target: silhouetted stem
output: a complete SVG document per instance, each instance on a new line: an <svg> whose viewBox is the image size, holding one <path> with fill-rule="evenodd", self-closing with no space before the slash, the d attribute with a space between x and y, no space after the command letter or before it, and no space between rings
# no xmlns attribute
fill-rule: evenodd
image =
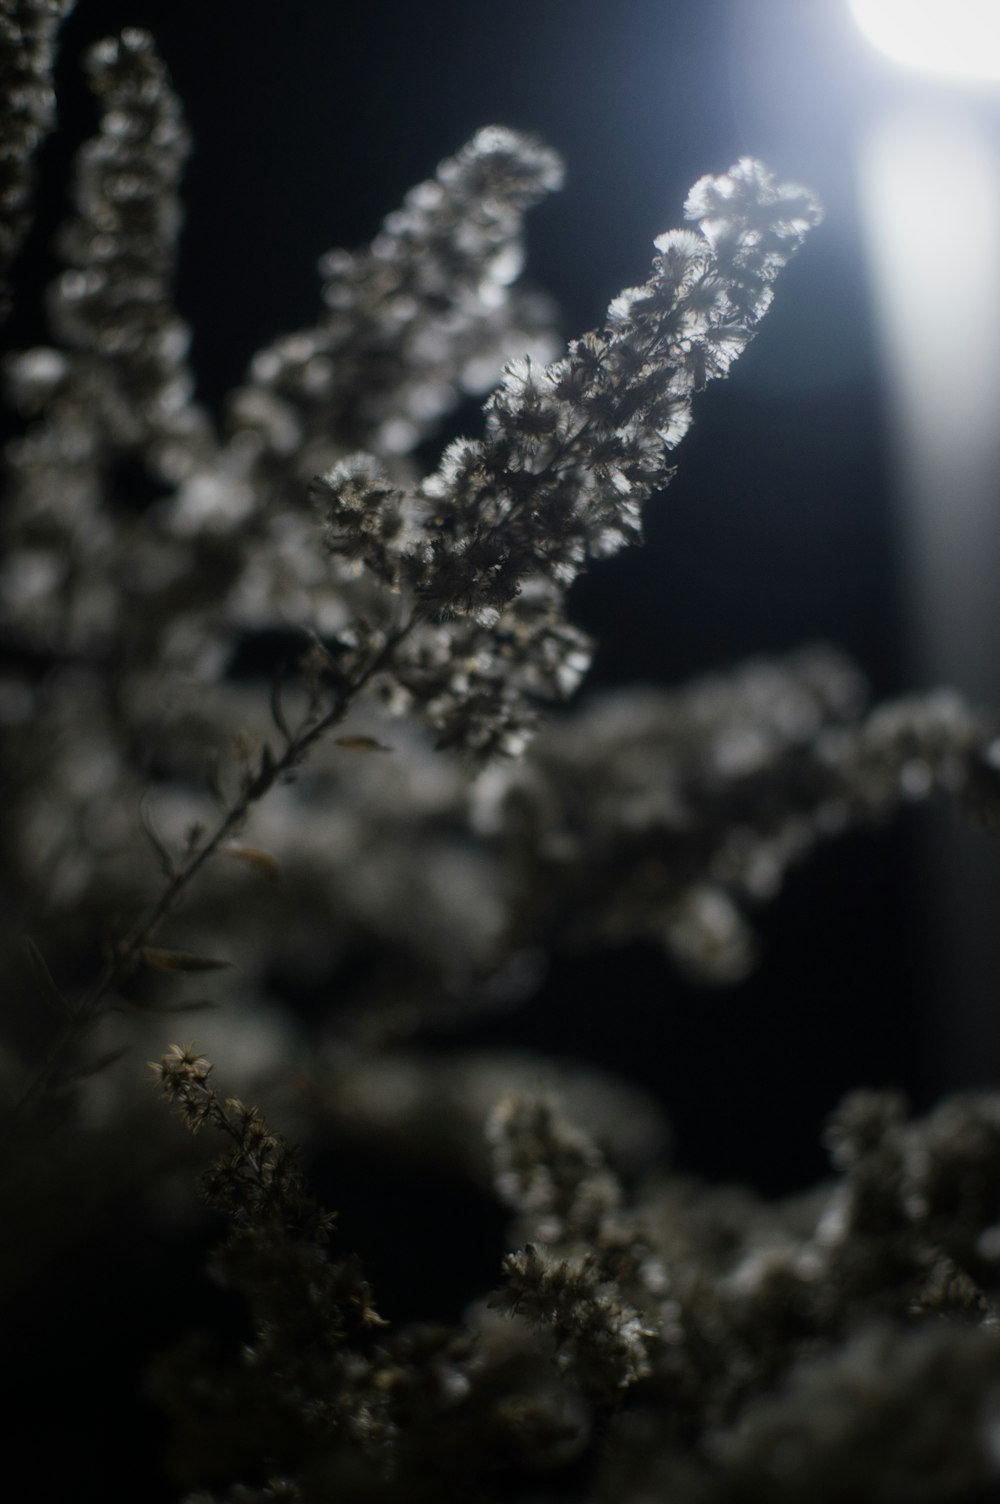
<svg viewBox="0 0 1000 1504"><path fill-rule="evenodd" d="M17 1114L49 1087L84 1030L99 1017L107 1000L141 963L143 954L164 921L173 912L197 876L232 835L241 827L253 807L287 774L302 764L315 744L344 717L356 697L376 674L388 667L399 644L409 635L419 618L417 612L391 636L354 680L341 688L333 705L317 720L302 724L279 757L265 761L224 813L215 828L171 877L150 910L114 945L99 976L76 1004L32 1079L12 1109Z"/></svg>

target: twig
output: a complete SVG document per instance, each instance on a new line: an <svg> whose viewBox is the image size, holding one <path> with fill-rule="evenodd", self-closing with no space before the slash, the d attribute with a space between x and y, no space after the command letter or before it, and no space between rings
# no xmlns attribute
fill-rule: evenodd
<svg viewBox="0 0 1000 1504"><path fill-rule="evenodd" d="M18 1114L48 1088L83 1031L100 1016L104 1002L142 962L143 953L167 917L173 912L198 874L242 824L251 810L283 776L302 763L322 736L341 721L356 697L372 678L388 666L399 644L409 635L420 618L416 611L385 643L354 679L339 689L334 705L315 721L308 715L277 758L265 747L256 775L246 781L237 798L231 803L210 835L175 869L152 908L115 943L99 976L73 1007L38 1070L11 1110Z"/></svg>

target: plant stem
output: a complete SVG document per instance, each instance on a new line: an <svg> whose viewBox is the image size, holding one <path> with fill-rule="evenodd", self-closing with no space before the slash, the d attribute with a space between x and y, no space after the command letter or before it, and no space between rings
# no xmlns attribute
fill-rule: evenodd
<svg viewBox="0 0 1000 1504"><path fill-rule="evenodd" d="M322 736L341 721L355 699L372 678L388 666L399 644L407 637L420 618L416 612L395 631L352 680L339 688L333 705L315 721L308 718L290 739L280 757L265 761L226 810L209 836L192 852L185 863L174 872L150 910L113 947L99 975L75 1005L33 1077L11 1110L16 1115L50 1086L81 1034L100 1016L103 1004L142 961L142 954L162 924L175 909L199 872L242 825L250 811L282 777L300 765Z"/></svg>

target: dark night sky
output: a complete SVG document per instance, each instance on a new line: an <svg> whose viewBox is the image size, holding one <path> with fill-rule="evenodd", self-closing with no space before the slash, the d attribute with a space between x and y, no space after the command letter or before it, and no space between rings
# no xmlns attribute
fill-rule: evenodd
<svg viewBox="0 0 1000 1504"><path fill-rule="evenodd" d="M670 681L819 638L845 646L882 696L916 686L902 643L890 456L856 194L857 143L872 112L911 84L868 49L840 0L528 0L343 5L327 0L213 0L83 2L68 28L63 72L68 123L86 116L73 63L83 44L124 23L153 27L194 128L180 284L181 309L199 330L193 354L210 401L239 379L249 355L269 336L309 323L319 307L315 260L330 245L363 243L408 189L485 122L535 131L566 156L568 187L532 215L527 276L560 299L567 336L598 324L611 295L645 276L655 234L679 222L685 193L697 178L750 153L820 192L828 218L779 284L775 306L732 378L702 395L672 489L649 507L647 548L616 558L577 587L577 618L601 640L593 682ZM571 1047L661 1091L677 1126L681 1153L692 1166L780 1188L820 1173L819 1125L840 1094L853 1085L897 1082L923 1100L942 1084L926 1045L912 870L919 834L909 825L850 838L797 875L762 924L767 956L757 977L731 994L696 994L640 950L558 968L519 1036L558 1051Z"/></svg>

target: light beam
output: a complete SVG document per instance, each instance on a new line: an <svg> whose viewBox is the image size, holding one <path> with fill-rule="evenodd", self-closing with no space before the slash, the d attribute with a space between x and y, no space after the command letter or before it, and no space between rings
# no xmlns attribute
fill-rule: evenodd
<svg viewBox="0 0 1000 1504"><path fill-rule="evenodd" d="M1000 80L1000 4L995 0L850 0L851 10L860 28L871 43L896 61L912 67L954 78L973 80Z"/></svg>

